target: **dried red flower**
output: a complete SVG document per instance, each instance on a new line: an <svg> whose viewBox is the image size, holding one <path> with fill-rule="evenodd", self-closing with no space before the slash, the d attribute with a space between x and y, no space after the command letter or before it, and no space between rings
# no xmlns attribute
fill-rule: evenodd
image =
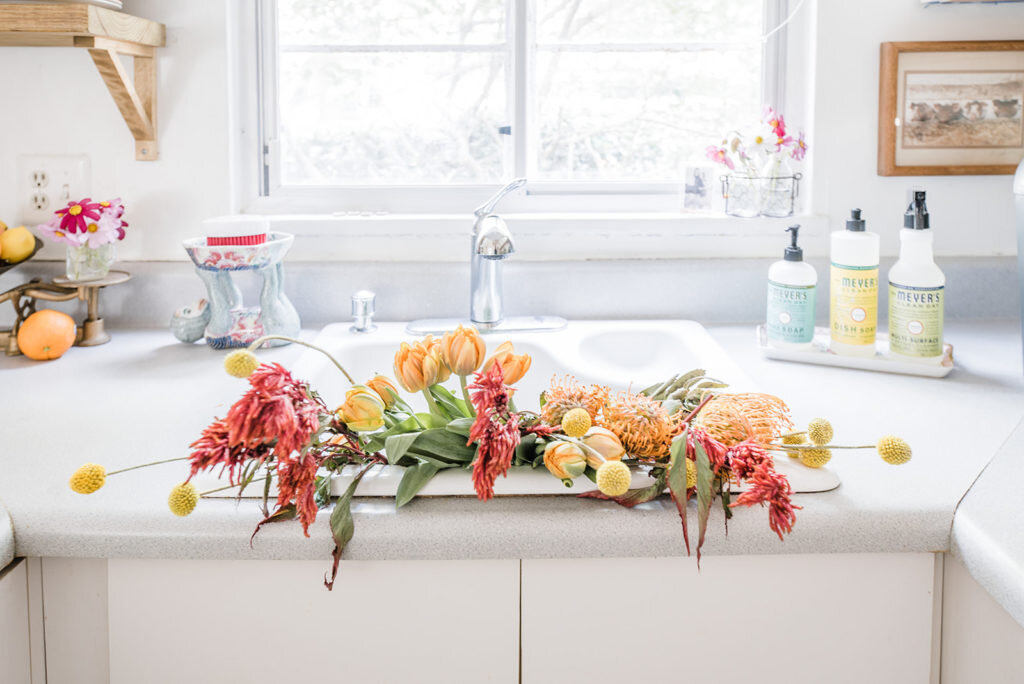
<svg viewBox="0 0 1024 684"><path fill-rule="evenodd" d="M485 501L493 497L493 485L498 476L506 474L520 441L519 416L509 410L510 389L504 383L502 367L495 362L490 369L476 373L473 383L468 386L477 416L471 429L467 444L478 443L477 457L473 467L473 482L479 499Z"/></svg>

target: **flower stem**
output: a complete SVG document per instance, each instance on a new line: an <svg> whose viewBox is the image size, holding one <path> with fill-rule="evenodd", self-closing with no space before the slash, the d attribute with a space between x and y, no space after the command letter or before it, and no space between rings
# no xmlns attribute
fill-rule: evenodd
<svg viewBox="0 0 1024 684"><path fill-rule="evenodd" d="M764 445L767 449L778 451L800 450L843 449L874 449L877 445L860 445L856 446L844 445L833 445L829 444L823 445L796 445L771 443Z"/></svg>
<svg viewBox="0 0 1024 684"><path fill-rule="evenodd" d="M147 467L177 461L187 460L190 457L178 457L175 458L157 461L128 467L106 473L107 477L117 474L133 470Z"/></svg>
<svg viewBox="0 0 1024 684"><path fill-rule="evenodd" d="M463 397L466 403L468 412L469 413L468 417L476 417L476 413L475 408L471 400L467 387L467 377L460 374L459 379Z"/></svg>
<svg viewBox="0 0 1024 684"><path fill-rule="evenodd" d="M328 357L344 375L352 385L356 384L354 380L340 363L328 352L322 348L301 340L287 336L279 335L267 335L259 338L249 345L248 350L251 352L255 351L260 345L269 340L283 340L298 344L316 350Z"/></svg>
<svg viewBox="0 0 1024 684"><path fill-rule="evenodd" d="M428 388L421 390L426 398L429 409L429 411L432 415L440 417L442 415L436 402Z"/></svg>

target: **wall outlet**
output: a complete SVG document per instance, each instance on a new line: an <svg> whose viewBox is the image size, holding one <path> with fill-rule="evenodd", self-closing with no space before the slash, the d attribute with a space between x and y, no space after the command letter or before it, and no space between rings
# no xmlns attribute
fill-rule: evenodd
<svg viewBox="0 0 1024 684"><path fill-rule="evenodd" d="M18 162L18 182L21 222L27 225L43 223L51 219L54 211L73 201L89 196L91 189L90 166L88 157L84 155L20 155Z"/></svg>

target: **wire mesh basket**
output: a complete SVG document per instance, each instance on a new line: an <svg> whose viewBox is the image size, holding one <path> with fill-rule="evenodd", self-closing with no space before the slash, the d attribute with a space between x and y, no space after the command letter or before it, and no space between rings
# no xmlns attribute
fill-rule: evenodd
<svg viewBox="0 0 1024 684"><path fill-rule="evenodd" d="M800 172L785 176L746 176L731 174L721 176L722 194L725 201L725 211L727 215L748 218L760 216L771 217L785 217L793 215L799 190Z"/></svg>

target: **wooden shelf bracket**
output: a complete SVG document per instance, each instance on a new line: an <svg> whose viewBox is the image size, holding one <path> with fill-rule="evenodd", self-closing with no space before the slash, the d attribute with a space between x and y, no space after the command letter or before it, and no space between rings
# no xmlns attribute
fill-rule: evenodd
<svg viewBox="0 0 1024 684"><path fill-rule="evenodd" d="M88 51L135 140L136 160L151 161L158 159L156 112L156 70L155 49L151 47L132 45L125 49L115 41L88 38L99 44ZM130 80L120 58L121 53L132 56L134 63L134 80Z"/></svg>

